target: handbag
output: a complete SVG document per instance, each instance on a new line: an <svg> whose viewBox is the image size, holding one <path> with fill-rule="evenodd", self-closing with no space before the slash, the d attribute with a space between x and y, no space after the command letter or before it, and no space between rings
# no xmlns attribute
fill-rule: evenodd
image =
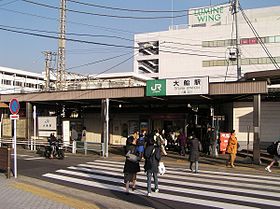
<svg viewBox="0 0 280 209"><path fill-rule="evenodd" d="M139 157L137 155L133 154L129 151L128 152L126 155L126 159L132 162L135 162L139 161Z"/></svg>
<svg viewBox="0 0 280 209"><path fill-rule="evenodd" d="M159 162L158 170L160 175L163 175L166 171L166 169L163 162Z"/></svg>

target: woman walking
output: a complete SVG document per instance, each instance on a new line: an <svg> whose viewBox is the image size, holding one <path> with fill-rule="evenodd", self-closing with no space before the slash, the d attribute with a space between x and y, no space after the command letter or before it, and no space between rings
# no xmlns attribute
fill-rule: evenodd
<svg viewBox="0 0 280 209"><path fill-rule="evenodd" d="M158 176L157 178L159 162L161 158L161 152L160 147L155 145L155 141L153 137L149 137L147 141L146 148L144 152L145 163L144 168L145 171L147 175L147 196L150 196L151 194L151 178L153 174L154 183L154 186L155 192L159 192L158 185Z"/></svg>
<svg viewBox="0 0 280 209"><path fill-rule="evenodd" d="M133 192L136 188L136 176L138 171L139 173L140 169L139 160L137 159L132 159L133 156L136 157L136 142L135 138L131 137L130 136L127 140L125 148L126 158L124 167L123 171L124 175L124 182L126 186L126 194L129 194L129 187L131 182L132 184L132 190Z"/></svg>
<svg viewBox="0 0 280 209"><path fill-rule="evenodd" d="M193 135L189 143L190 152L189 156L190 164L190 168L191 172L199 173L198 172L198 164L199 156L200 146L201 146L199 141L197 137L194 135ZM193 167L193 163L195 163L195 170L193 170L192 165Z"/></svg>
<svg viewBox="0 0 280 209"><path fill-rule="evenodd" d="M227 162L226 161L226 166L228 166L230 162L230 166L233 168L235 167L234 163L236 156L238 145L237 139L235 135L235 130L233 130L232 129L230 138L228 142L227 150L226 150L229 155L229 158Z"/></svg>

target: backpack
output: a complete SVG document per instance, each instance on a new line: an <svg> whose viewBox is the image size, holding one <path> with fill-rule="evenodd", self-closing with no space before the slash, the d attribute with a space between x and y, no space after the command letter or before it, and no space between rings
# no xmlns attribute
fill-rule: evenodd
<svg viewBox="0 0 280 209"><path fill-rule="evenodd" d="M145 137L143 136L139 138L138 138L137 142L137 146L144 146L145 141Z"/></svg>
<svg viewBox="0 0 280 209"><path fill-rule="evenodd" d="M274 142L268 146L267 149L267 153L269 153L271 155L280 155L280 142Z"/></svg>

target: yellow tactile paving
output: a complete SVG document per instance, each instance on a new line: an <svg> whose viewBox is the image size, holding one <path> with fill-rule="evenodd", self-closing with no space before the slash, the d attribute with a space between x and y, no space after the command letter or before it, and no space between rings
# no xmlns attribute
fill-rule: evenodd
<svg viewBox="0 0 280 209"><path fill-rule="evenodd" d="M89 203L84 201L79 200L72 197L68 197L64 195L53 192L47 191L49 190L44 189L31 185L28 184L15 182L16 183L10 184L14 187L18 189L33 193L34 194L48 199L54 201L64 204L77 209L99 209L99 207L94 204Z"/></svg>

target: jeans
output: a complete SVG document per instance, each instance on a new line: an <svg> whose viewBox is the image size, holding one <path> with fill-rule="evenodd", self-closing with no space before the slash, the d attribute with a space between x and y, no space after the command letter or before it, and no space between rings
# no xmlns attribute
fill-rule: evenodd
<svg viewBox="0 0 280 209"><path fill-rule="evenodd" d="M147 187L148 193L151 193L151 178L153 174L154 182L155 190L158 189L158 180L157 173L155 173L147 172Z"/></svg>

